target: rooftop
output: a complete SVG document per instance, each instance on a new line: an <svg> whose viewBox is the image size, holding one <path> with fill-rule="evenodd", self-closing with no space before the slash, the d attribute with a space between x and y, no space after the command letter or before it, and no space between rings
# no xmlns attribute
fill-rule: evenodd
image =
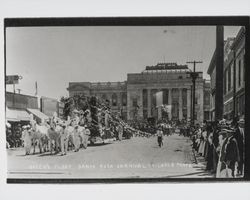
<svg viewBox="0 0 250 200"><path fill-rule="evenodd" d="M146 66L145 70L180 70L185 69L183 70L188 70L188 66L186 65L179 65L176 63L158 63L157 65L153 66Z"/></svg>

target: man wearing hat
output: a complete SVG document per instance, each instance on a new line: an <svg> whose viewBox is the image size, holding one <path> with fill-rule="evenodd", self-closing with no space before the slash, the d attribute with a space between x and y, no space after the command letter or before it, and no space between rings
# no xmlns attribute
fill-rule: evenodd
<svg viewBox="0 0 250 200"><path fill-rule="evenodd" d="M66 127L67 127L67 123L62 121L60 124L60 125L63 129L61 130L60 137L61 151L61 155L63 155L61 156L66 155L68 147L68 135Z"/></svg>
<svg viewBox="0 0 250 200"><path fill-rule="evenodd" d="M74 145L75 149L75 152L79 151L80 145L80 137L78 127L79 129L79 123L80 119L78 115L79 113L79 111L75 109L74 111L73 109L73 113L72 126L74 127L73 140Z"/></svg>
<svg viewBox="0 0 250 200"><path fill-rule="evenodd" d="M238 122L238 125L236 129L234 137L236 140L237 141L239 150L240 160L238 164L238 174L241 175L242 175L243 171L244 157L244 136L245 138L244 133L244 123L245 123L244 119L240 119Z"/></svg>
<svg viewBox="0 0 250 200"><path fill-rule="evenodd" d="M239 151L236 139L234 137L234 131L231 129L227 129L225 128L221 130L219 134L222 136L221 148L220 149L219 160L217 168L216 178L225 178L234 177L235 175L235 169L240 159L239 155Z"/></svg>

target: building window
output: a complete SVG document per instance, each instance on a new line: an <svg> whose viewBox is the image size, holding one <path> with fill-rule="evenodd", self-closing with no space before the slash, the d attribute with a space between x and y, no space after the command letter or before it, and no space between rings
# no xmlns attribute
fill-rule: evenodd
<svg viewBox="0 0 250 200"><path fill-rule="evenodd" d="M209 92L204 92L204 105L210 105L210 96Z"/></svg>
<svg viewBox="0 0 250 200"><path fill-rule="evenodd" d="M238 65L238 85L240 88L241 84L241 60L239 60Z"/></svg>
<svg viewBox="0 0 250 200"><path fill-rule="evenodd" d="M195 104L198 104L198 97L195 97Z"/></svg>
<svg viewBox="0 0 250 200"><path fill-rule="evenodd" d="M114 94L112 94L112 106L117 106L117 96L114 92Z"/></svg>
<svg viewBox="0 0 250 200"><path fill-rule="evenodd" d="M147 90L145 89L143 89L143 107L146 108L148 103L147 94Z"/></svg>
<svg viewBox="0 0 250 200"><path fill-rule="evenodd" d="M230 111L234 110L233 109L233 102L230 102L229 107L230 105L229 110Z"/></svg>
<svg viewBox="0 0 250 200"><path fill-rule="evenodd" d="M187 119L187 109L183 109L183 118L186 119Z"/></svg>
<svg viewBox="0 0 250 200"><path fill-rule="evenodd" d="M229 66L228 71L227 75L228 73L228 93L231 89L231 66Z"/></svg>
<svg viewBox="0 0 250 200"><path fill-rule="evenodd" d="M125 93L123 93L122 96L122 106L126 106L127 104L127 97Z"/></svg>
<svg viewBox="0 0 250 200"><path fill-rule="evenodd" d="M147 110L143 110L143 118L146 119L147 119L148 113L148 111Z"/></svg>
<svg viewBox="0 0 250 200"><path fill-rule="evenodd" d="M168 91L169 90L165 89L163 91L163 104L168 104Z"/></svg>
<svg viewBox="0 0 250 200"><path fill-rule="evenodd" d="M133 98L132 101L132 105L133 107L137 107L138 106L137 102L137 98Z"/></svg>
<svg viewBox="0 0 250 200"><path fill-rule="evenodd" d="M205 120L209 120L209 111L204 111L204 118Z"/></svg>

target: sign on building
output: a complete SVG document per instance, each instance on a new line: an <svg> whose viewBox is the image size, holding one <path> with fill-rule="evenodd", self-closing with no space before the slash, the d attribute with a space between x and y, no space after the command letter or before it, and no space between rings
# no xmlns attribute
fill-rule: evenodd
<svg viewBox="0 0 250 200"><path fill-rule="evenodd" d="M19 83L19 79L21 79L21 77L17 75L8 75L10 76L6 76L5 83L8 84L18 84Z"/></svg>

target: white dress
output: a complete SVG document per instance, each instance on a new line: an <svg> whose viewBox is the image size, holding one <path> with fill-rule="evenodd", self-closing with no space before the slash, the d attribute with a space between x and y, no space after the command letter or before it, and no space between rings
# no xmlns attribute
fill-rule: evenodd
<svg viewBox="0 0 250 200"><path fill-rule="evenodd" d="M198 152L199 153L203 154L201 155L204 156L205 148L207 133L206 131L205 131L203 132L202 133L203 140L201 140Z"/></svg>

